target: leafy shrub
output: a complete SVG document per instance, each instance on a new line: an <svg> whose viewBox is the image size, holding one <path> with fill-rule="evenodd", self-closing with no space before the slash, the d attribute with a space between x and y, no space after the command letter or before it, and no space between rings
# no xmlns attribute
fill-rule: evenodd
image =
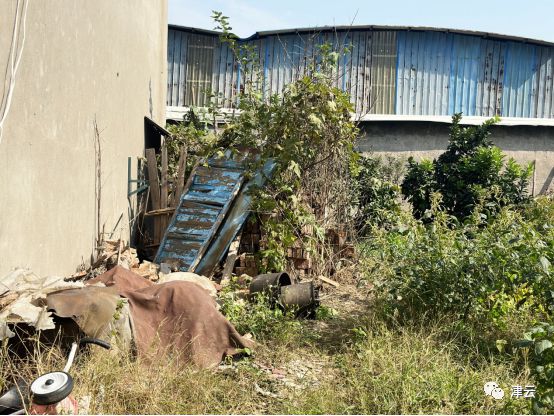
<svg viewBox="0 0 554 416"><path fill-rule="evenodd" d="M247 300L238 296L238 292L235 291L237 285L230 285L220 295L221 311L235 327L239 333L243 334L250 333L258 340L266 340L272 338L285 338L294 334L299 328L299 321L294 318L294 314L284 312L278 308L272 308L271 304L268 297L262 293L257 293L253 299Z"/></svg>
<svg viewBox="0 0 554 416"><path fill-rule="evenodd" d="M426 159L421 160L418 164L411 156L408 161L407 173L401 186L402 193L407 196L412 204L414 216L421 219L429 209L430 205L431 196L437 187L434 176L434 166L433 162Z"/></svg>
<svg viewBox="0 0 554 416"><path fill-rule="evenodd" d="M223 32L222 40L228 44L245 74L244 79L248 80L236 104L241 113L230 122L223 133L224 141L238 149L246 147L258 149L260 156L260 165L271 158L275 164L273 174L264 187L255 190L253 199L252 210L263 216L262 229L267 240L261 253L263 260L261 264L263 271L285 270L287 249L299 238L304 248L312 251L314 269L325 260L319 261L314 248L316 240L320 247L324 244L325 228L337 227L349 216L352 190L349 169L354 153L354 145L359 130L351 119L353 108L347 93L336 87L334 70L340 56L327 44L320 45L315 60L306 63L306 70L287 85L282 94L265 97L259 78L259 56L257 51L243 48L231 33L227 18L219 13L214 13L214 19ZM312 236L305 236L304 229L314 229Z"/></svg>
<svg viewBox="0 0 554 416"><path fill-rule="evenodd" d="M524 308L536 309L539 314L548 315L552 314L553 282L551 262L554 257L554 229L553 202L545 198L532 203L521 212L506 207L501 210L495 219L484 225L476 219L458 227L453 226L457 220L438 208L441 202L434 197L432 209L435 221L427 225L417 220L408 220L407 224L389 231L374 230L373 237L367 244L365 260L368 268L387 307L397 310L405 316L420 316L425 314L432 317L448 314L465 321L490 322L500 326L505 326L507 316Z"/></svg>
<svg viewBox="0 0 554 416"><path fill-rule="evenodd" d="M402 173L402 161L389 156L384 160L378 156L360 155L355 170L355 199L354 203L357 207L356 226L358 233L364 235L370 225L374 225L387 227L396 224L400 209L400 187L398 183Z"/></svg>
<svg viewBox="0 0 554 416"><path fill-rule="evenodd" d="M431 192L440 192L443 197L442 204L446 211L460 219L467 218L478 204L482 204L490 215L496 213L501 206L524 202L527 198L527 188L531 170L531 164L524 168L511 159L504 163L505 157L499 148L495 147L490 139L490 127L500 119L494 118L476 127L460 127L461 114L455 114L452 120L448 149L432 162L424 161L418 163L410 158L407 177L402 185L402 192L412 202L414 215L421 219L431 207Z"/></svg>
<svg viewBox="0 0 554 416"><path fill-rule="evenodd" d="M172 135L172 139L167 139L165 143L168 150L168 168L170 176L176 174L181 147L186 147L189 155L195 155L199 157L210 155L214 152L217 146L217 138L213 131L209 129L207 123L202 121L197 111L192 108L183 116L183 120L178 123L168 125L167 129ZM190 160L189 163L192 167L196 160Z"/></svg>
<svg viewBox="0 0 554 416"><path fill-rule="evenodd" d="M264 186L253 190L252 210L263 215L262 229L268 238L261 254L264 260L261 265L265 271L285 270L287 249L299 238L305 237L302 231L307 226L315 230L313 237L321 242L325 234L322 225L335 227L349 216L352 190L349 168L354 155L354 144L358 134L358 129L350 116L353 108L348 95L334 85L331 73L337 58L330 50L328 45L322 45L320 64L310 63L304 75L288 84L282 94L263 99L259 84L248 82L238 101L239 114L231 119L222 131L215 132L208 130L193 112L188 113L182 123L169 128L176 137L170 144L176 148L170 151L170 172L178 159L178 145L184 143L199 156L207 156L223 149L230 149L236 152L242 152L246 149L256 149L260 159L249 168L254 172L270 158L275 164L272 176ZM250 51L241 50L229 33L226 39L245 70L252 67L244 62ZM222 28L228 27L224 16L216 15ZM313 241L302 241L308 250Z"/></svg>
<svg viewBox="0 0 554 416"><path fill-rule="evenodd" d="M532 355L531 368L536 384L536 395L533 401L533 409L535 413L542 414L552 414L554 410L554 325L542 322L532 328L524 334L524 339L518 342L520 347L532 347Z"/></svg>

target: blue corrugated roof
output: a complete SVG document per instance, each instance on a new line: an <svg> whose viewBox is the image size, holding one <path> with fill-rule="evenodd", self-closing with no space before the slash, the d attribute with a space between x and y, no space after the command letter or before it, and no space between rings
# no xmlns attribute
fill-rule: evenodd
<svg viewBox="0 0 554 416"><path fill-rule="evenodd" d="M297 29L278 31L262 32L243 40L259 50L261 81L264 97L283 92L286 85L301 76L322 43L331 43L339 53L347 45L352 45L337 63L335 86L349 93L357 115L380 114L431 116L443 116L461 112L466 116L490 117L495 115L526 118L554 118L554 44L522 38L486 33L435 28L384 26L355 26L351 27ZM168 44L168 106L206 106L209 100L214 99L221 108L236 108L239 92L247 81L227 45L220 42L217 33L171 26ZM208 98L207 91L214 93L216 98Z"/></svg>

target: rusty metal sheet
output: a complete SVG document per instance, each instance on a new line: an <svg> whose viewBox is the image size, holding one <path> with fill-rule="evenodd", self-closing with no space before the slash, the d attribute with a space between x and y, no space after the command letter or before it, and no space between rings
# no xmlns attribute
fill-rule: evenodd
<svg viewBox="0 0 554 416"><path fill-rule="evenodd" d="M243 187L236 198L228 214L210 245L205 255L200 261L195 273L210 276L215 268L223 258L227 252L231 243L237 236L250 213L250 207L252 200L252 196L249 190L254 187L263 186L266 181L273 173L275 166L275 161L270 159L264 165Z"/></svg>
<svg viewBox="0 0 554 416"><path fill-rule="evenodd" d="M350 93L357 115L386 114L429 116L451 115L456 112L463 112L464 116L494 116L530 118L554 118L554 44L546 42L485 33L434 28L359 26L262 32L238 42L255 47L259 55L260 82L265 97L282 93L286 85L305 72L306 66L323 42L330 42L337 52L350 45L349 52L341 55L335 70L337 87ZM168 40L168 104L181 107L207 105L206 87L210 87L218 104L228 109L236 108L237 94L244 86L244 73L236 63L229 48L219 41L217 32L170 26ZM183 85L182 75L188 78Z"/></svg>
<svg viewBox="0 0 554 416"><path fill-rule="evenodd" d="M240 189L244 180L246 162L244 155L233 158L229 153L223 158L212 158L208 160L205 166L199 164L192 172L188 184L181 197L179 203L162 240L155 258L156 263L169 263L176 266L180 271L194 271L208 247Z"/></svg>

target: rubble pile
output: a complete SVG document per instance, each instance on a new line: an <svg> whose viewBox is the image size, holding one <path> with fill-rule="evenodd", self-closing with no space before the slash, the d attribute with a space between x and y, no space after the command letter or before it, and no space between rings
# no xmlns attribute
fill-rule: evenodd
<svg viewBox="0 0 554 416"><path fill-rule="evenodd" d="M102 274L116 266L120 266L154 282L158 281L160 267L153 263L145 260L140 262L135 248L130 247L124 240L118 239L116 240L104 240L98 249L99 253L97 259L93 262L89 268L81 270L65 280L87 280L92 279Z"/></svg>

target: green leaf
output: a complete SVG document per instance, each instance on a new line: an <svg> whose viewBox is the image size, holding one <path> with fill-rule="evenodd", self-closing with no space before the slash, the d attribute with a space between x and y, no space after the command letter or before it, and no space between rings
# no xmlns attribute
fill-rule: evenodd
<svg viewBox="0 0 554 416"><path fill-rule="evenodd" d="M502 339L498 339L500 340L496 340L496 347L499 352L502 353L504 352L507 344L507 341Z"/></svg>
<svg viewBox="0 0 554 416"><path fill-rule="evenodd" d="M542 354L544 351L552 347L553 345L551 341L549 340L541 340L535 343L535 353L538 355Z"/></svg>
<svg viewBox="0 0 554 416"><path fill-rule="evenodd" d="M546 257L542 256L541 256L539 260L542 268L545 273L548 273L551 264L549 260Z"/></svg>
<svg viewBox="0 0 554 416"><path fill-rule="evenodd" d="M323 124L320 118L316 115L312 113L308 117L309 121L317 127L319 128L322 127Z"/></svg>
<svg viewBox="0 0 554 416"><path fill-rule="evenodd" d="M518 340L513 343L514 346L519 348L523 348L532 346L535 343L531 340L527 339L522 339L524 340Z"/></svg>
<svg viewBox="0 0 554 416"><path fill-rule="evenodd" d="M288 167L288 170L291 170L299 179L301 176L300 168L297 162L293 160L291 160Z"/></svg>

